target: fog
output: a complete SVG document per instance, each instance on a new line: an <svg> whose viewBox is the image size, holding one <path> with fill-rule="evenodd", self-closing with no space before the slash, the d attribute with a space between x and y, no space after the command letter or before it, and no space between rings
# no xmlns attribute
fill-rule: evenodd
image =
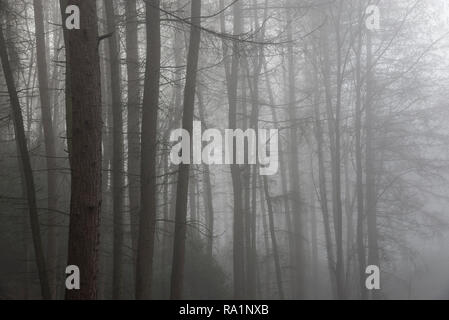
<svg viewBox="0 0 449 320"><path fill-rule="evenodd" d="M63 0L0 0L0 299L129 299L268 300L327 299L346 300L449 299L449 46L449 3L445 0Z"/></svg>

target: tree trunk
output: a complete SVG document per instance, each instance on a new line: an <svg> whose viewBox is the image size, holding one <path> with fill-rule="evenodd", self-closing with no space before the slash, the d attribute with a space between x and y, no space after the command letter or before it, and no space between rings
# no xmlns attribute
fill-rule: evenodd
<svg viewBox="0 0 449 320"><path fill-rule="evenodd" d="M212 262L213 255L214 221L214 212L212 191L212 187L210 173L210 169L208 165L203 165L203 193L204 205L206 212L207 239L206 251ZM197 93L200 119L203 125L207 127L206 120L206 116L204 112L205 108L202 95L201 88L198 88Z"/></svg>
<svg viewBox="0 0 449 320"><path fill-rule="evenodd" d="M65 50L65 87L65 105L66 127L66 131L67 149L69 161L70 163L71 155L70 157L72 146L72 107L71 88L72 90L71 81L71 66L70 57L68 53L69 44L68 37L68 31L65 25L65 21L64 17L66 16L65 11L68 4L68 0L61 0L59 1L61 13L61 18L63 31Z"/></svg>
<svg viewBox="0 0 449 320"><path fill-rule="evenodd" d="M304 270L305 266L305 248L303 226L303 215L301 207L301 198L299 180L299 167L298 148L297 125L295 121L297 117L296 110L296 93L295 68L293 52L292 35L292 23L291 12L287 11L287 37L289 44L287 48L288 62L288 112L290 123L289 137L290 149L289 167L291 174L291 186L292 200L293 218L294 256L294 273L295 299L304 299L306 294L305 291L305 274Z"/></svg>
<svg viewBox="0 0 449 320"><path fill-rule="evenodd" d="M273 252L273 256L276 274L276 278L279 294L279 298L283 300L284 298L284 294L282 282L282 276L280 264L280 260L279 256L276 236L275 232L274 219L274 215L270 195L269 193L268 180L266 176L263 176L263 185L268 212L270 234Z"/></svg>
<svg viewBox="0 0 449 320"><path fill-rule="evenodd" d="M3 24L0 24L0 55L4 76L6 80L12 111L18 153L21 160L21 164L23 172L24 180L26 184L24 187L28 203L31 228L36 261L40 283L42 299L51 299L51 294L42 245L36 202L36 198L34 180L28 151L23 122L22 113L9 61L7 50L6 42L3 35Z"/></svg>
<svg viewBox="0 0 449 320"><path fill-rule="evenodd" d="M41 0L34 0L34 15L36 39L36 51L39 88L42 123L44 134L44 138L46 154L47 186L47 195L48 217L47 221L48 225L47 266L50 274L49 279L50 288L53 296L55 295L56 269L56 259L57 245L55 221L55 212L57 208L57 186L56 163L55 134L54 135L51 111L46 53L47 52L44 23L43 6Z"/></svg>
<svg viewBox="0 0 449 320"><path fill-rule="evenodd" d="M375 161L374 142L374 120L373 105L372 101L373 97L373 82L372 47L371 32L367 32L367 53L366 100L365 110L366 114L366 212L368 227L368 264L379 266L378 232L377 228L376 197L375 174L375 169L374 165ZM372 295L373 299L379 298L379 296L376 289Z"/></svg>
<svg viewBox="0 0 449 320"><path fill-rule="evenodd" d="M287 227L288 241L288 249L291 261L289 262L293 264L294 246L295 248L293 236L291 219L290 212L290 198L288 192L288 173L287 171L289 166L285 166L285 158L282 145L279 145L279 171L281 175L281 189L283 197L284 210L285 218L285 223ZM278 123L278 118L276 114L275 101L272 88L268 76L268 72L267 68L266 61L264 61L264 70L269 100L271 107L271 112L274 123ZM287 99L288 97L288 91L287 93ZM284 82L287 83L287 81Z"/></svg>
<svg viewBox="0 0 449 320"><path fill-rule="evenodd" d="M333 185L334 197L334 216L335 220L334 222L335 230L337 259L336 263L337 283L338 299L345 299L344 276L343 234L343 221L341 187L341 124L341 100L343 80L342 75L341 41L340 30L340 23L341 7L342 3L340 1L338 11L338 18L336 30L337 46L337 77L336 84L337 88L336 99L335 124L334 128L335 130L334 151L335 153L331 168L334 172L334 181Z"/></svg>
<svg viewBox="0 0 449 320"><path fill-rule="evenodd" d="M97 8L95 0L74 0L69 3L79 6L82 19L81 29L68 32L68 53L70 64L70 72L72 116L72 142L71 165L72 170L70 216L68 251L68 265L77 265L80 270L80 290L66 290L66 299L97 299L96 281L98 270L99 222L101 207L101 157L101 132L102 126L101 103L100 68L98 48Z"/></svg>
<svg viewBox="0 0 449 320"><path fill-rule="evenodd" d="M328 201L328 195L326 183L326 175L324 161L324 149L323 144L324 144L321 114L319 99L320 97L319 88L318 69L315 67L313 80L314 84L313 102L314 114L314 133L317 144L318 172L319 196L320 206L322 214L327 257L328 266L331 285L333 296L336 297L336 280L334 252L332 243L332 239ZM315 50L313 53L314 65L316 65L317 61Z"/></svg>
<svg viewBox="0 0 449 320"><path fill-rule="evenodd" d="M234 299L242 299L245 293L244 276L245 271L244 266L244 232L242 206L242 185L239 165L235 164L230 164L233 192L233 270L233 293ZM224 65L226 78L229 109L229 121L228 125L229 129L236 129L237 123L237 91L239 67L239 43L236 39L233 43L232 61L230 67L227 57L227 44L223 42ZM242 31L241 2L236 2L233 6L234 28L233 33L235 37L239 37ZM221 13L221 32L225 32L225 26L224 15ZM224 8L223 1L220 1L220 7ZM235 148L233 152L235 158ZM235 159L233 159L233 163L235 163Z"/></svg>
<svg viewBox="0 0 449 320"><path fill-rule="evenodd" d="M182 163L179 166L177 186L174 242L171 281L170 299L177 300L182 298L184 277L183 273L185 258L186 222L187 204L187 200L189 181L189 164ZM186 82L184 92L184 102L182 128L188 132L192 136L194 109L196 84L201 32L201 0L191 1L191 22L189 48L187 62Z"/></svg>
<svg viewBox="0 0 449 320"><path fill-rule="evenodd" d="M363 25L362 11L360 8L359 17L359 25L356 58L356 82L355 125L355 153L356 169L357 215L357 222L356 233L359 281L359 285L361 297L364 301L367 297L367 294L365 284L365 268L366 263L364 239L364 203L363 180L362 155L362 143L361 139L362 131L362 113L361 109L362 99L361 61L362 47L362 31Z"/></svg>
<svg viewBox="0 0 449 320"><path fill-rule="evenodd" d="M111 78L113 137L112 172L113 219L113 299L120 299L123 285L123 262L122 264L124 242L123 244L123 191L124 187L123 174L123 122L121 101L120 70L120 50L118 42L118 36L115 25L115 15L113 1L109 0L104 1L106 13L106 19L108 32L113 34L109 38L109 59L111 74Z"/></svg>
<svg viewBox="0 0 449 320"><path fill-rule="evenodd" d="M157 190L156 181L157 134L157 124L159 101L160 63L160 56L161 52L159 0L152 0L146 3L147 58L144 89L142 122L141 145L141 190L138 245L136 271L136 299L149 299L151 295L154 243L156 212L156 194Z"/></svg>
<svg viewBox="0 0 449 320"><path fill-rule="evenodd" d="M139 199L139 182L140 150L139 123L140 114L139 107L140 100L139 79L138 34L136 0L128 0L125 7L126 17L126 45L128 92L128 181L129 209L131 220L131 232L133 255L135 261L137 246Z"/></svg>

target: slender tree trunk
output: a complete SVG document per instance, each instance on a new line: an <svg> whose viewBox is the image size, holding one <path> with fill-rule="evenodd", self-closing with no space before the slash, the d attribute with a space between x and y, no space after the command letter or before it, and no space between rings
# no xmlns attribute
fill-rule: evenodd
<svg viewBox="0 0 449 320"><path fill-rule="evenodd" d="M144 89L142 122L141 145L141 188L138 247L137 255L136 276L136 299L149 299L151 295L154 243L156 212L156 194L157 190L156 181L157 134L157 124L159 101L160 63L161 46L160 31L160 21L159 0L151 0L146 3L147 59Z"/></svg>
<svg viewBox="0 0 449 320"><path fill-rule="evenodd" d="M350 153L350 147L348 143L344 148L344 154L343 158L344 164L344 175L345 183L344 181L345 191L344 207L346 218L346 265L345 284L345 288L350 288L350 282L352 277L353 267L353 260L355 251L354 232L353 218L354 214L353 214L355 195L352 198L350 188L351 190L352 183L350 179L350 170L349 165L350 161L349 157ZM347 291L346 296L348 298L350 298L349 293L351 292ZM345 124L349 126L349 123Z"/></svg>
<svg viewBox="0 0 449 320"><path fill-rule="evenodd" d="M247 282L246 299L252 299L256 298L257 253L256 250L256 223L257 201L257 195L256 191L258 170L257 166L251 167L249 164L245 166L246 175L245 179L246 201L244 219L246 242L247 257L246 266L246 278ZM255 131L256 137L258 133L259 103L259 77L262 65L260 57L262 54L260 50L258 50L258 54L254 59L256 60L251 75L247 58L244 59L244 66L247 72L248 88L250 89L251 105L251 112L249 120L249 127Z"/></svg>
<svg viewBox="0 0 449 320"><path fill-rule="evenodd" d="M120 71L120 51L115 23L115 14L113 1L109 0L104 0L106 15L107 31L113 34L109 37L109 59L111 74L112 113L113 148L111 172L112 170L113 234L113 299L120 299L123 285L123 265L122 261L123 255L124 238L123 233L123 192L124 188L123 173L123 121L121 100Z"/></svg>
<svg viewBox="0 0 449 320"><path fill-rule="evenodd" d="M294 253L294 243L290 213L290 198L288 192L288 173L287 171L289 166L285 166L285 158L283 150L282 145L280 145L279 156L279 170L281 174L281 187L283 198L284 209L285 219L285 223L287 227L288 239L288 248L290 255L291 260ZM264 71L266 79L268 95L271 108L271 112L274 123L278 123L278 118L276 114L275 101L272 89L271 84L268 77L268 72L266 62L264 62Z"/></svg>
<svg viewBox="0 0 449 320"><path fill-rule="evenodd" d="M170 299L177 300L182 298L184 277L183 273L185 257L186 221L188 188L189 182L189 165L183 163L179 165L176 202L175 229L173 255L171 279L171 286ZM184 92L184 105L182 127L192 136L195 95L197 73L201 32L201 0L191 1L191 23L189 49L187 61L187 67L186 80Z"/></svg>
<svg viewBox="0 0 449 320"><path fill-rule="evenodd" d="M355 153L356 169L357 215L356 237L357 245L358 267L359 285L361 297L364 301L367 297L367 294L365 284L365 268L366 263L364 237L364 203L363 180L362 155L362 141L361 137L362 133L362 113L361 109L362 101L361 59L362 49L362 10L359 10L359 25L356 58L356 82L355 125Z"/></svg>
<svg viewBox="0 0 449 320"><path fill-rule="evenodd" d="M269 191L268 180L266 176L263 176L263 185L268 212L269 227L272 246L273 252L273 256L276 274L276 280L279 294L279 298L283 300L284 298L284 293L282 281L282 274L280 265L280 261L277 242L274 223L274 215L270 196Z"/></svg>
<svg viewBox="0 0 449 320"><path fill-rule="evenodd" d="M34 16L36 39L36 51L39 88L41 110L42 124L43 128L46 154L47 186L47 192L48 220L47 218L48 228L47 262L49 273L49 284L53 296L55 295L56 269L56 257L57 247L55 220L55 212L57 208L57 183L55 138L51 112L47 61L46 54L47 50L45 34L43 5L41 0L34 0Z"/></svg>
<svg viewBox="0 0 449 320"><path fill-rule="evenodd" d="M203 165L203 191L204 206L206 211L206 215L207 237L207 247L206 251L212 262L213 254L213 249L214 227L214 212L212 191L212 187L210 173L210 169L208 165ZM201 87L199 87L197 91L200 120L207 127L206 121L206 117L204 113L205 108L202 95Z"/></svg>
<svg viewBox="0 0 449 320"><path fill-rule="evenodd" d="M334 215L336 220L334 221L336 233L335 235L336 239L337 259L336 267L337 279L337 290L339 299L345 299L344 276L343 233L343 220L341 188L341 124L341 103L342 87L343 83L342 74L341 43L340 27L341 1L339 4L338 13L339 17L337 23L336 33L337 41L337 84L335 123L335 139L334 141L335 145L334 150L335 154L332 169L334 172L334 192L335 210Z"/></svg>
<svg viewBox="0 0 449 320"><path fill-rule="evenodd" d="M244 231L242 207L242 184L240 170L240 166L236 164L231 164L231 174L233 190L233 254L233 293L234 299L243 299L245 292L244 276L245 272L244 265ZM237 39L233 43L232 61L230 66L227 57L227 44L223 42L224 65L226 78L229 108L228 125L229 129L236 129L237 123L237 93L239 66L239 43ZM239 37L242 32L241 2L236 2L233 6L234 29L233 31L234 37ZM222 13L221 18L221 31L226 33L224 17ZM220 8L224 7L223 1L220 1ZM234 158L236 153L234 148L233 152ZM232 162L235 163L235 158Z"/></svg>
<svg viewBox="0 0 449 320"><path fill-rule="evenodd" d="M69 3L79 6L81 18L82 17L81 29L68 31L68 55L71 66L70 71L72 115L72 144L71 163L72 169L70 216L68 254L68 265L77 265L80 270L80 290L66 290L66 299L96 299L97 295L96 284L98 269L99 224L101 207L101 158L101 131L102 127L101 104L100 68L98 46L97 6L94 0L74 0Z"/></svg>
<svg viewBox="0 0 449 320"><path fill-rule="evenodd" d="M68 4L68 0L60 0L59 2L60 6L64 40L65 50L65 101L66 131L67 149L69 161L70 163L71 155L70 157L72 146L72 101L71 92L72 88L71 83L71 66L70 57L68 53L70 42L69 44L68 37L68 31L65 25L65 11Z"/></svg>
<svg viewBox="0 0 449 320"><path fill-rule="evenodd" d="M44 255L42 245L36 202L36 198L34 180L27 145L24 128L21 108L8 57L6 42L3 35L3 24L0 23L0 57L10 99L10 105L11 105L18 153L21 159L21 164L23 171L24 181L27 183L24 186L29 208L30 222L36 261L40 283L42 299L51 299L51 294Z"/></svg>
<svg viewBox="0 0 449 320"><path fill-rule="evenodd" d="M320 267L319 269L318 252L318 231L316 207L316 200L315 187L311 191L310 205L311 233L311 242L312 264L313 281L312 284L313 288L314 299L318 299L320 279L319 278L319 273ZM313 177L311 177L311 186L313 186Z"/></svg>
<svg viewBox="0 0 449 320"><path fill-rule="evenodd" d="M136 3L136 0L127 0L125 8L126 12L126 45L128 92L128 182L129 208L131 220L131 233L133 254L135 258L137 247L137 235L139 203L139 181L140 151L139 120L140 116L139 105L140 101L139 78L138 34Z"/></svg>
<svg viewBox="0 0 449 320"><path fill-rule="evenodd" d="M270 298L270 268L268 262L270 255L269 234L269 230L267 220L267 214L264 199L264 192L263 187L259 187L259 194L261 202L262 226L263 230L264 248L265 246L264 270L265 276L264 274L265 288L264 295L260 295L265 299ZM263 182L260 176L259 181L260 186L263 186Z"/></svg>
<svg viewBox="0 0 449 320"><path fill-rule="evenodd" d="M373 97L373 92L372 39L371 41L372 36L370 32L367 32L367 53L366 100L365 110L366 114L366 212L368 227L368 264L380 267L378 243L377 217L376 208L375 170L374 163L375 163L374 140L374 120L373 105L372 101ZM376 289L372 296L373 300L379 298L379 296Z"/></svg>
<svg viewBox="0 0 449 320"><path fill-rule="evenodd" d="M319 198L323 221L324 232L329 273L333 295L336 296L336 280L334 251L332 243L332 239L330 219L328 204L328 197L324 159L324 144L322 123L319 99L320 96L319 89L318 69L316 68L313 73L314 91L313 95L314 117L314 131L317 144L317 150L319 182ZM317 62L315 51L313 52L314 66Z"/></svg>
<svg viewBox="0 0 449 320"><path fill-rule="evenodd" d="M287 49L288 61L288 79L289 85L288 90L289 94L288 101L288 113L291 125L289 132L290 152L289 164L291 175L291 185L292 199L293 219L294 255L294 266L295 298L300 299L304 299L306 295L305 288L305 282L306 282L304 269L305 267L305 248L303 227L302 223L304 219L301 207L301 199L299 179L299 168L298 147L299 143L297 135L297 125L295 121L297 117L296 110L296 95L295 66L293 52L293 46L292 41L293 37L291 12L287 11L287 38L289 42Z"/></svg>

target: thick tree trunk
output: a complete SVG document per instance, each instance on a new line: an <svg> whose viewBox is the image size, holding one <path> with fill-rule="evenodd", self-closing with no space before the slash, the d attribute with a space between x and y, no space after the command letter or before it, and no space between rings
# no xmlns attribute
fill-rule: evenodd
<svg viewBox="0 0 449 320"><path fill-rule="evenodd" d="M161 52L159 0L151 0L146 3L147 59L145 78L143 104L141 144L141 188L138 247L136 265L136 299L149 299L151 295L154 243L156 212L156 194L157 190L156 181L157 134L157 124L159 101L160 63L160 56Z"/></svg>
<svg viewBox="0 0 449 320"><path fill-rule="evenodd" d="M179 166L177 186L175 222L175 229L173 255L171 278L171 284L170 299L177 300L182 298L184 277L183 271L184 267L185 257L186 225L187 201L189 181L189 164L182 163ZM184 92L184 103L182 127L192 136L195 95L199 53L200 40L201 34L201 0L191 1L191 22L189 48L187 63L186 81Z"/></svg>
<svg viewBox="0 0 449 320"><path fill-rule="evenodd" d="M99 222L101 207L101 157L101 132L102 126L101 103L100 68L98 46L97 7L95 0L72 0L68 2L79 7L82 19L81 29L68 32L68 46L67 51L71 65L70 70L72 117L72 143L71 164L72 170L70 216L68 252L68 265L77 265L80 270L80 290L66 290L66 299L97 299L96 281L98 270Z"/></svg>
<svg viewBox="0 0 449 320"><path fill-rule="evenodd" d="M7 50L6 42L3 35L3 25L0 23L0 57L4 76L6 80L11 105L18 153L21 159L21 164L26 185L23 186L26 194L29 210L30 222L37 267L40 283L42 299L51 299L51 294L42 245L36 202L36 198L34 180L28 151L23 122L22 113L9 61Z"/></svg>

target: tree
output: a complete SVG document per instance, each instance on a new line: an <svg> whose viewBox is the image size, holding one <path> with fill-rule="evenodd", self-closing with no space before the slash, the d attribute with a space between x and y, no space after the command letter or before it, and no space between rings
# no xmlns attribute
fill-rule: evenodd
<svg viewBox="0 0 449 320"><path fill-rule="evenodd" d="M138 33L138 20L136 5L136 0L130 0L125 3L126 19L126 53L127 73L128 103L127 107L128 113L128 160L127 164L128 168L128 184L129 208L131 219L131 227L132 245L134 256L137 251L137 247L139 200L139 193L140 139L139 133L140 115L139 106L140 102L139 75Z"/></svg>
<svg viewBox="0 0 449 320"><path fill-rule="evenodd" d="M142 121L141 144L141 189L139 227L139 234L137 251L136 272L136 299L149 299L151 295L152 274L154 247L154 238L156 214L156 194L157 190L156 183L157 132L157 126L159 99L160 67L161 42L160 37L160 23L159 0L151 0L146 3L147 47L147 61L145 74Z"/></svg>
<svg viewBox="0 0 449 320"><path fill-rule="evenodd" d="M303 216L301 205L300 182L299 171L298 167L299 163L298 154L298 130L296 122L297 117L296 106L296 83L295 64L293 52L293 40L292 19L291 12L287 10L287 40L290 44L287 46L288 80L288 116L291 122L289 133L290 152L289 163L289 168L291 175L291 192L292 196L293 224L293 235L294 255L293 259L294 263L295 284L294 282L295 292L295 298L301 299L305 297L305 275L304 271L305 263L305 252Z"/></svg>
<svg viewBox="0 0 449 320"><path fill-rule="evenodd" d="M189 180L189 164L181 163L178 170L178 175L176 199L175 229L173 255L170 288L170 299L175 300L181 299L183 291L183 271L185 260L185 252L187 204ZM201 0L191 0L191 22L189 48L187 60L187 65L186 82L184 90L184 101L182 126L192 137L195 94L200 42L201 32Z"/></svg>
<svg viewBox="0 0 449 320"><path fill-rule="evenodd" d="M20 165L23 172L24 183L23 187L27 198L34 248L40 283L42 299L51 299L51 294L44 255L42 245L36 200L35 186L30 159L28 152L24 129L22 113L12 72L9 61L6 42L3 33L4 26L0 22L0 55L4 76L6 80L12 113L13 117L17 148L21 161ZM3 4L0 1L0 9Z"/></svg>
<svg viewBox="0 0 449 320"><path fill-rule="evenodd" d="M234 157L233 164L230 165L233 191L233 290L235 299L240 299L244 297L245 291L244 243L244 229L242 193L242 181L239 165L235 161L236 152L235 147L235 141L233 141L234 148L233 153ZM238 38L242 32L241 2L236 2L233 7L233 35L235 38L232 44L232 60L230 66L226 56L227 54L226 45L223 41L223 46L224 64L227 88L227 92L229 108L228 119L228 127L231 129L237 129L237 92L239 76L240 51ZM225 24L223 15L221 15L221 31L225 34ZM225 6L221 3L221 9Z"/></svg>
<svg viewBox="0 0 449 320"><path fill-rule="evenodd" d="M100 68L98 46L97 6L95 0L74 0L69 3L78 6L83 19L79 30L71 30L67 32L69 45L67 49L70 65L71 100L72 110L72 151L70 155L71 159L71 193L68 250L68 265L77 265L80 270L80 290L66 290L66 299L97 299L96 281L98 272L98 255L100 214L102 197L101 190L101 158L101 130L102 124L101 107Z"/></svg>
<svg viewBox="0 0 449 320"><path fill-rule="evenodd" d="M372 36L371 31L367 31L367 51L366 68L367 72L366 81L366 99L365 104L366 120L366 209L368 241L368 264L379 266L378 236L377 223L376 202L377 202L375 174L375 166L374 168L376 157L374 151L374 127L373 96L374 92L373 83L374 82L373 75L372 42ZM378 297L377 292L373 294L374 299Z"/></svg>
<svg viewBox="0 0 449 320"><path fill-rule="evenodd" d="M123 285L122 280L122 271L123 245L124 247L123 238L123 193L124 189L123 172L123 121L121 100L120 69L120 50L118 40L118 35L115 31L115 17L113 1L104 0L107 24L108 29L111 34L109 38L109 58L111 74L112 110L113 132L112 176L113 216L113 230L114 234L113 243L113 299L120 299Z"/></svg>
<svg viewBox="0 0 449 320"><path fill-rule="evenodd" d="M42 0L34 0L34 18L36 33L36 52L41 112L46 154L47 178L47 185L48 223L49 227L48 236L47 258L49 269L51 273L50 282L50 286L54 296L55 293L56 261L57 241L54 215L57 208L57 183L56 160L55 137L53 129L53 125L51 111L46 53L47 49L45 35L43 9Z"/></svg>

